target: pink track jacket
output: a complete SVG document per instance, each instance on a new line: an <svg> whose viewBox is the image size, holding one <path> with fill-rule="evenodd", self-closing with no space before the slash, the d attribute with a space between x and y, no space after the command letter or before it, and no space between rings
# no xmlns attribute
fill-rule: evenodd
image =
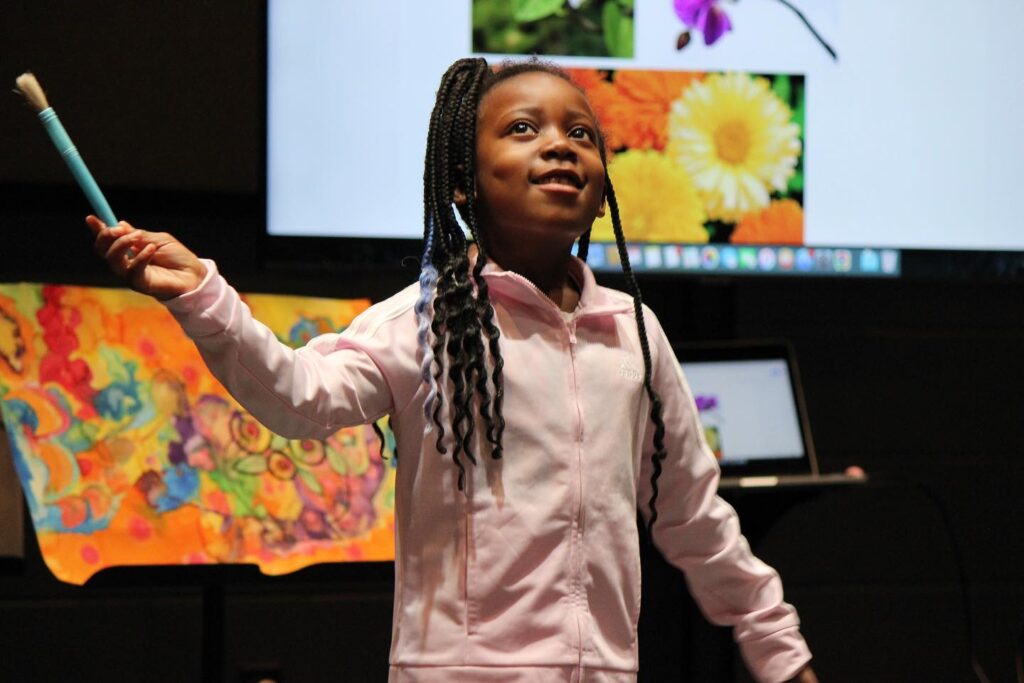
<svg viewBox="0 0 1024 683"><path fill-rule="evenodd" d="M294 352L257 321L209 260L207 276L199 288L166 303L218 378L251 413L277 433L294 438L324 438L339 429L390 415L398 446L395 587L390 683L552 683L575 682L626 683L635 681L641 582L636 511L648 514L653 426L643 385L643 362L630 296L597 285L590 270L575 258L571 272L582 289L578 309L567 317L527 279L489 263L485 269L504 358L504 458L493 461L483 440L477 446L478 466L467 465L465 493L458 490L456 466L435 450L435 431L424 437L423 398L414 304L420 291L415 284L362 313L343 333L322 335ZM717 496L718 466L704 441L693 400L672 350L654 315L645 309L655 387L663 401L667 454L660 480L654 543L672 564L684 571L696 600L712 623L731 625L749 668L761 682L778 683L796 674L810 658L794 609L784 601L779 575L752 555L732 508Z"/></svg>

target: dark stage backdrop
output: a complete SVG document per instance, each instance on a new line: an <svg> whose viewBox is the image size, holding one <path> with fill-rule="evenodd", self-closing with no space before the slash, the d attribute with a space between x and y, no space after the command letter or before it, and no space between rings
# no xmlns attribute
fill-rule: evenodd
<svg viewBox="0 0 1024 683"><path fill-rule="evenodd" d="M853 463L895 483L783 501L745 497L734 500L760 554L782 571L789 599L799 607L822 681L972 681L957 571L936 499L947 510L968 578L977 651L993 682L1014 681L1013 653L1024 622L1024 375L1024 285L1018 282L958 278L891 282L673 279L642 278L645 296L674 340L779 336L793 341L804 374L810 413L823 470L833 472ZM145 227L172 231L199 253L214 257L240 289L382 298L416 277L396 256L389 268L340 267L311 256L285 264L261 250L262 96L262 4L242 1L153 3L32 1L6 3L0 29L0 77L13 79L25 68L34 68L118 215ZM239 680L238 671L283 670L285 681L384 680L391 606L390 567L338 567L273 581L248 572L183 576L179 573L118 574L82 589L56 584L28 534L25 559L0 562L0 680L197 680L210 669L210 653L223 654L223 680ZM38 124L15 96L0 97L0 127L5 145L0 161L0 278L115 284L91 253L82 217L88 210ZM712 647L713 637L690 624L680 576L651 558L645 575L644 680L728 680L736 664Z"/></svg>

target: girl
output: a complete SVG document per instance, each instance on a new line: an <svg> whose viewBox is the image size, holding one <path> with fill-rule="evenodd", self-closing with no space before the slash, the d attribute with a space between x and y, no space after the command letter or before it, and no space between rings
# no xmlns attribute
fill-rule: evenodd
<svg viewBox="0 0 1024 683"><path fill-rule="evenodd" d="M241 403L272 430L290 437L324 438L338 429L390 415L399 457L396 488L396 587L389 682L573 682L623 683L636 680L640 571L636 511L639 506L654 544L686 575L696 598L712 622L732 625L748 666L760 682L815 681L794 609L784 602L778 575L750 554L733 510L717 496L718 467L702 438L694 403L655 315L643 307L629 265L597 121L583 93L557 68L534 60L493 72L481 58L454 63L441 80L429 127L424 178L425 237L421 281L366 311L344 333L324 335L293 352L256 321L211 261L199 259L171 236L121 224L108 228L90 215L97 251L133 288L161 299L195 342L212 371ZM632 297L598 286L584 261L569 254L576 240L585 259L591 223L610 209ZM471 235L468 241L455 213L459 212Z"/></svg>

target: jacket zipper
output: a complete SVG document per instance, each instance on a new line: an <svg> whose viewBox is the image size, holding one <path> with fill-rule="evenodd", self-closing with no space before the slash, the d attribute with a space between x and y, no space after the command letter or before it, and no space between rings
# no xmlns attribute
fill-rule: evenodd
<svg viewBox="0 0 1024 683"><path fill-rule="evenodd" d="M582 667L582 661L584 649L583 630L581 614L585 603L582 595L581 582L583 559L582 529L583 519L583 494L582 457L583 423L576 360L577 345L576 328L576 317L565 322L567 326L572 376L572 387L576 413L576 481L576 504L574 512L572 541L575 552L572 567L572 589L578 636L578 667Z"/></svg>
<svg viewBox="0 0 1024 683"><path fill-rule="evenodd" d="M581 671L584 650L583 627L580 613L585 604L581 591L582 557L582 529L584 521L583 508L582 444L584 431L576 365L576 351L577 341L576 332L577 314L573 315L569 320L565 320L557 306L529 281L516 273L509 272L508 276L511 280L519 282L536 293L539 299L557 314L559 320L567 328L570 355L573 396L577 415L576 442L577 473L576 488L576 502L572 524L570 543L571 573L570 579L571 599L574 609L577 627L578 658L577 671Z"/></svg>

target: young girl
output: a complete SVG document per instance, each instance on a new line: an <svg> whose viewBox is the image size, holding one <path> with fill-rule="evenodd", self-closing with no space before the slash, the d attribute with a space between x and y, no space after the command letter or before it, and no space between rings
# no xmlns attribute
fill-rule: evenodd
<svg viewBox="0 0 1024 683"><path fill-rule="evenodd" d="M508 66L495 74L481 58L454 63L441 80L429 127L424 179L425 237L421 281L367 310L344 333L319 336L297 352L282 344L251 314L211 261L199 259L171 236L87 219L96 236L96 249L134 289L161 298L199 348L212 371L247 410L273 430L288 437L324 438L340 428L390 416L397 443L395 603L389 682L624 682L636 680L640 573L636 511L639 507L655 545L685 574L696 599L712 622L731 625L749 668L761 682L815 681L794 609L784 602L778 574L751 555L732 508L716 496L719 470L702 437L693 401L668 342L653 314L642 305L629 265L597 121L583 93L556 67L535 61ZM591 223L609 210L632 297L598 286L584 262L569 253L576 241L585 260ZM468 241L455 211L472 234Z"/></svg>

